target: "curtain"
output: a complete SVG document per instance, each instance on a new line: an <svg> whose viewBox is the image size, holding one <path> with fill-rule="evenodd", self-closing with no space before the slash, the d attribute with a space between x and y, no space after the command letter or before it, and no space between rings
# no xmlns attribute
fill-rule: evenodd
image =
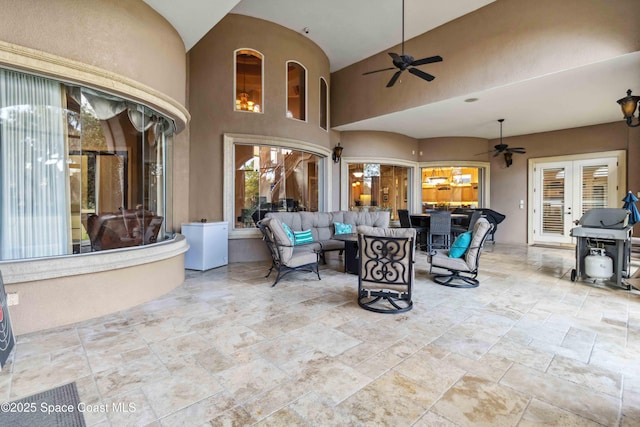
<svg viewBox="0 0 640 427"><path fill-rule="evenodd" d="M65 115L63 107L63 92L60 84L43 78L0 69L0 260L6 260L61 255L68 253L70 231L68 213L65 144Z"/></svg>

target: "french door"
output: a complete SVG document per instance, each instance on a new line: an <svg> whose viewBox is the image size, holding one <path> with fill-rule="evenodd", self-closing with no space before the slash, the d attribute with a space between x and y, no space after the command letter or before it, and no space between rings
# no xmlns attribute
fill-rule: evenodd
<svg viewBox="0 0 640 427"><path fill-rule="evenodd" d="M598 208L619 207L618 186L618 157L604 157L598 158L549 162L536 162L533 168L533 181L534 185L533 194L533 243L550 243L569 244L573 242L569 231L576 226L575 222L589 209Z"/></svg>

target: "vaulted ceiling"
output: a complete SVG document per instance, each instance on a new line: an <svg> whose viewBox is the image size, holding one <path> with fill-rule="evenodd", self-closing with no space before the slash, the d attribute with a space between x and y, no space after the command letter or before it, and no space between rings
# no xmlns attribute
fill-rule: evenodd
<svg viewBox="0 0 640 427"><path fill-rule="evenodd" d="M498 136L497 118L505 118L504 137L613 122L622 118L616 100L624 96L630 87L640 94L640 51L605 61L536 78L502 87L498 87L453 98L340 126L337 130L379 130L399 133L416 138L467 136L491 139ZM364 0L218 0L214 2L209 0L144 0L170 22L180 34L188 50L228 13L238 13L271 21L305 35L322 48L329 58L332 71L336 71L398 44L402 38L402 0L379 2ZM444 2L440 0L405 0L405 38L410 39L491 3L495 0L460 0ZM470 104L463 101L470 98L479 98L476 103Z"/></svg>

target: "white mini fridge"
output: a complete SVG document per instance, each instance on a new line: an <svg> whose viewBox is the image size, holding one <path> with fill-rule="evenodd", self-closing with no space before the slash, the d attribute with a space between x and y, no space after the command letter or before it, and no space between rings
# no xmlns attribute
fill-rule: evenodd
<svg viewBox="0 0 640 427"><path fill-rule="evenodd" d="M182 224L182 233L185 237L190 247L185 256L185 268L189 269L202 271L228 264L228 224L225 220L224 222L213 222L209 223L197 222Z"/></svg>

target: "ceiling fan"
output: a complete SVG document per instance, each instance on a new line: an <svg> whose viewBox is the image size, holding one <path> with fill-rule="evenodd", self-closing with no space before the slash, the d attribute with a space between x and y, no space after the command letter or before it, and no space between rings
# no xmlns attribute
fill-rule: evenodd
<svg viewBox="0 0 640 427"><path fill-rule="evenodd" d="M507 167L512 166L512 156L514 153L523 154L527 153L525 147L515 147L509 148L508 145L503 143L502 128L504 119L497 119L500 124L500 143L494 146L494 149L487 152L479 153L480 154L493 153L493 158L500 154L504 154L505 162Z"/></svg>
<svg viewBox="0 0 640 427"><path fill-rule="evenodd" d="M404 48L404 0L402 2L402 54L400 55L391 52L387 53L391 56L394 67L390 67L363 73L365 75L386 71L398 69L385 87L391 87L396 83L402 72L406 70L410 73L427 81L432 81L436 77L417 68L410 68L431 63L440 62L443 60L441 56L433 56L416 60L410 55L405 55Z"/></svg>

